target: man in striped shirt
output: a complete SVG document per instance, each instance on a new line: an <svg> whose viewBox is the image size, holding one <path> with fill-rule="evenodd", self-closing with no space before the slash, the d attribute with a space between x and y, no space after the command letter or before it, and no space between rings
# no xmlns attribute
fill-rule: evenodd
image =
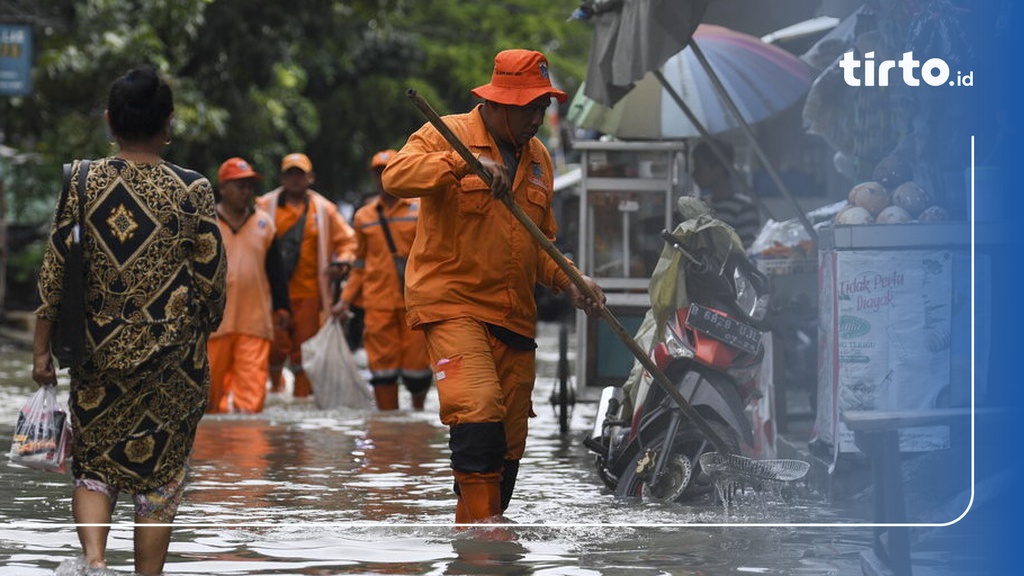
<svg viewBox="0 0 1024 576"><path fill-rule="evenodd" d="M750 247L761 229L760 217L756 205L748 196L734 192L730 171L714 152L709 142L701 141L694 148L692 154L692 170L691 175L701 192L701 197L711 208L714 216L734 228L746 248ZM724 142L715 141L715 145L731 163L734 155L732 146Z"/></svg>

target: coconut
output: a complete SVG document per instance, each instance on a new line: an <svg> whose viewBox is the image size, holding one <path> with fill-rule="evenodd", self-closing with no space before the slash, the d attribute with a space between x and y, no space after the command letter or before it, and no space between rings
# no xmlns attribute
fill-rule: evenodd
<svg viewBox="0 0 1024 576"><path fill-rule="evenodd" d="M891 202L889 194L883 185L874 181L869 181L858 184L852 188L847 198L853 205L864 208L870 212L872 216L876 215L891 204Z"/></svg>
<svg viewBox="0 0 1024 576"><path fill-rule="evenodd" d="M905 160L901 157L896 155L889 155L881 160L875 167L872 175L872 179L882 184L887 190L891 191L900 185L912 179L913 173L910 163Z"/></svg>
<svg viewBox="0 0 1024 576"><path fill-rule="evenodd" d="M835 220L836 224L845 225L867 224L875 222L872 214L865 208L851 205L843 209L836 215Z"/></svg>
<svg viewBox="0 0 1024 576"><path fill-rule="evenodd" d="M893 193L892 198L893 205L898 206L904 209L914 217L916 217L927 207L931 204L931 200L927 192L919 185L915 182L911 181L902 184L897 187Z"/></svg>
<svg viewBox="0 0 1024 576"><path fill-rule="evenodd" d="M908 211L901 207L893 205L882 210L878 215L876 219L876 223L881 223L894 224L911 222L914 218Z"/></svg>
<svg viewBox="0 0 1024 576"><path fill-rule="evenodd" d="M948 221L948 214L946 210L939 206L930 206L923 210L918 217L919 222L929 222Z"/></svg>

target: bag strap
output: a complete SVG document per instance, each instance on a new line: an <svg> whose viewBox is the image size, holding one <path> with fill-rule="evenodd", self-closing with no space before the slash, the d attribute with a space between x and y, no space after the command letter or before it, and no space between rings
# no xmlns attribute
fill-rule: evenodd
<svg viewBox="0 0 1024 576"><path fill-rule="evenodd" d="M405 283L404 274L404 259L397 254L397 249L392 236L386 219L384 215L384 206L378 201L376 208L381 226L387 243L392 255L399 281L400 289L404 294Z"/></svg>
<svg viewBox="0 0 1024 576"><path fill-rule="evenodd" d="M293 275L300 257L301 245L309 209L309 199L308 195L304 202L304 206L302 214L294 225L280 235L277 239L278 249L282 258L282 270L286 278L290 279ZM279 198L283 201L283 196Z"/></svg>
<svg viewBox="0 0 1024 576"><path fill-rule="evenodd" d="M397 249L392 236L386 219L384 215L384 208L382 204L378 202L376 208L381 226L385 236L386 241L390 250L393 255L397 255Z"/></svg>
<svg viewBox="0 0 1024 576"><path fill-rule="evenodd" d="M84 246L85 223L86 181L91 161L87 159L82 159L79 163L79 168L77 185L78 203L78 225L77 238L73 237L73 241L78 241Z"/></svg>
<svg viewBox="0 0 1024 576"><path fill-rule="evenodd" d="M294 239L297 243L301 243L302 238L304 234L304 230L309 210L309 198L307 197L304 201L304 205L303 212L295 224L282 234L282 238L285 236L289 236Z"/></svg>
<svg viewBox="0 0 1024 576"><path fill-rule="evenodd" d="M70 191L70 184L72 173L72 163L64 163L62 167L63 169L62 184L61 193L58 200L58 204L56 210L55 217L59 217L59 215L63 213Z"/></svg>

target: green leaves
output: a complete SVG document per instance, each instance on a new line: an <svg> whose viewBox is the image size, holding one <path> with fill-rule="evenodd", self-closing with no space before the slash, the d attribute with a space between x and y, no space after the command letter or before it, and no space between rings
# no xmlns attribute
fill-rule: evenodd
<svg viewBox="0 0 1024 576"><path fill-rule="evenodd" d="M264 187L276 186L279 158L287 152L302 150L311 156L317 173L317 189L331 197L355 199L372 185L365 165L374 151L399 146L423 121L404 93L413 86L441 112L462 112L475 105L469 89L488 81L495 52L508 47L523 47L546 51L555 77L568 92L577 88L585 68L591 30L587 25L565 21L577 2L541 0L433 0L301 0L51 0L45 3L29 2L20 9L36 16L38 24L34 95L0 101L5 145L41 154L41 162L22 168L40 172L30 180L43 186L43 195L57 196L60 163L74 157L107 155L111 152L102 115L110 82L136 64L151 63L167 78L175 92L176 110L168 159L211 175L224 158L239 155L249 158L264 176ZM24 190L8 185L12 197Z"/></svg>

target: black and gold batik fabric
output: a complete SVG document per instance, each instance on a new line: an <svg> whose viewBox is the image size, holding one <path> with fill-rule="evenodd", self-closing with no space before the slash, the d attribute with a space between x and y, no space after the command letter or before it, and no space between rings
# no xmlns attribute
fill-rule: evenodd
<svg viewBox="0 0 1024 576"><path fill-rule="evenodd" d="M87 292L87 361L72 373L71 411L74 430L73 471L76 478L93 478L130 493L147 491L165 484L184 466L208 398L209 374L206 346L207 335L219 325L224 305L226 260L214 210L214 199L210 183L203 175L168 163L138 164L114 158L93 161L87 180L86 230L84 244ZM61 199L40 273L41 318L55 319L60 302L63 259L77 212L77 195Z"/></svg>

